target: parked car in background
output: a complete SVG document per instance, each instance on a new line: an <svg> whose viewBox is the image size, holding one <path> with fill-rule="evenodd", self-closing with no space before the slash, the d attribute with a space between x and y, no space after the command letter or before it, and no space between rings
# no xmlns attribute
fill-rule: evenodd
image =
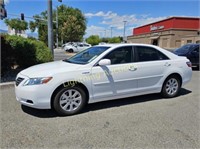
<svg viewBox="0 0 200 149"><path fill-rule="evenodd" d="M62 45L63 50L65 46L70 46L76 44L73 42L69 42Z"/></svg>
<svg viewBox="0 0 200 149"><path fill-rule="evenodd" d="M193 67L194 66L197 66L199 69L199 52L200 44L187 44L175 50L174 53L179 56L183 56L187 57L191 62Z"/></svg>
<svg viewBox="0 0 200 149"><path fill-rule="evenodd" d="M115 44L111 45L107 44L105 45L100 45L91 47L77 54L66 60L52 62L44 64L36 65L22 71L17 75L15 87L16 99L22 104L31 107L41 109L55 109L60 115L72 115L78 113L84 108L86 104L115 99L154 93L161 93L165 98L170 98L178 95L180 88L191 80L192 73L191 62L185 57L181 57L156 46L143 44Z"/></svg>
<svg viewBox="0 0 200 149"><path fill-rule="evenodd" d="M65 45L64 48L65 51L68 52L72 53L73 52L79 52L88 48L92 46L91 45L86 43L74 43L70 45Z"/></svg>

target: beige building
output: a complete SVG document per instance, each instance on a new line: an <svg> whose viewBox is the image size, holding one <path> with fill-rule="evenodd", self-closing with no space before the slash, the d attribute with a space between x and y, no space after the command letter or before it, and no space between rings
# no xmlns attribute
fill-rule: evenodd
<svg viewBox="0 0 200 149"><path fill-rule="evenodd" d="M133 34L132 36L128 36L127 41L129 43L143 43L156 45L166 49L174 49L188 43L200 43L200 37L199 33L200 29L200 18L186 17L172 17L153 23L149 24L139 27L133 29Z"/></svg>
<svg viewBox="0 0 200 149"><path fill-rule="evenodd" d="M28 36L24 30L20 30L18 31L14 29L12 29L12 28L8 26L8 34L11 35L16 35L21 36L25 38L29 37Z"/></svg>

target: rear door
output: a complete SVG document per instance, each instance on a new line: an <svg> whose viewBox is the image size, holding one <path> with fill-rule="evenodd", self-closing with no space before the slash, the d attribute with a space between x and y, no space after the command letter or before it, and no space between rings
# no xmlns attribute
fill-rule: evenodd
<svg viewBox="0 0 200 149"><path fill-rule="evenodd" d="M151 47L145 46L136 46L134 47L135 53L135 58L137 63L135 63L135 64L137 68L137 73L135 73L135 78L137 78L138 82L138 90L139 92L148 91L146 92L157 89L157 84L161 79L164 75L165 70L169 67L171 66L169 58L165 55L156 49Z"/></svg>

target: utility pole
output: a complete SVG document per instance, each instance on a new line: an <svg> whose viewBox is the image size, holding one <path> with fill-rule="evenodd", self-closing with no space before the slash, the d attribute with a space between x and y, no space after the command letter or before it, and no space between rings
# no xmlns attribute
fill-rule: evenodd
<svg viewBox="0 0 200 149"><path fill-rule="evenodd" d="M55 8L57 8L56 13L56 37L57 47L58 49L58 7Z"/></svg>
<svg viewBox="0 0 200 149"><path fill-rule="evenodd" d="M52 13L52 0L47 0L48 4L48 10L47 8L48 16L48 46L51 51L52 55L53 59L54 58L54 54L53 43L54 43L53 38L53 28Z"/></svg>
<svg viewBox="0 0 200 149"><path fill-rule="evenodd" d="M111 39L112 37L112 31L113 27L111 27Z"/></svg>
<svg viewBox="0 0 200 149"><path fill-rule="evenodd" d="M104 29L105 33L104 38L106 38L106 28L105 31Z"/></svg>
<svg viewBox="0 0 200 149"><path fill-rule="evenodd" d="M125 38L126 26L127 21L123 21L124 23L124 29L123 40L125 43Z"/></svg>

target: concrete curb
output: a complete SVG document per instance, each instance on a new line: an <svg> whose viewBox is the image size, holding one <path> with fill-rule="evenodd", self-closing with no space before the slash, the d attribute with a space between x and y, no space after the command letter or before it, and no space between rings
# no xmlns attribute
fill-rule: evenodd
<svg viewBox="0 0 200 149"><path fill-rule="evenodd" d="M3 86L14 85L15 81L10 82L0 83L0 86Z"/></svg>

